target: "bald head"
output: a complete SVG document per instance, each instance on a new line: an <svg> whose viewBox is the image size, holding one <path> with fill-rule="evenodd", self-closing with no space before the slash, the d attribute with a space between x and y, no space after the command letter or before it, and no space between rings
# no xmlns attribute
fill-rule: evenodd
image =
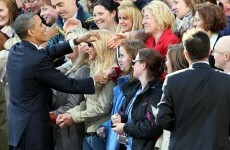
<svg viewBox="0 0 230 150"><path fill-rule="evenodd" d="M217 42L214 48L214 49L219 51L222 52L230 53L230 36L224 36L220 38Z"/></svg>
<svg viewBox="0 0 230 150"><path fill-rule="evenodd" d="M212 54L214 57L215 61L215 65L216 67L224 70L224 72L228 72L229 74L230 70L230 36L223 36L225 37L221 37L217 42L215 46Z"/></svg>

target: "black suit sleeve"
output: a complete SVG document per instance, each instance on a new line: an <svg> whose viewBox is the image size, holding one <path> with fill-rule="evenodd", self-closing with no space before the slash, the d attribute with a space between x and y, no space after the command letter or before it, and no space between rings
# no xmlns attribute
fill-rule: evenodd
<svg viewBox="0 0 230 150"><path fill-rule="evenodd" d="M66 77L64 74L54 68L54 65L51 58L48 56L44 56L46 57L43 57L37 67L36 72L36 78L41 81L45 84L51 88L55 89L62 92L77 94L94 94L95 91L93 78L91 77L83 79L78 79L78 80Z"/></svg>
<svg viewBox="0 0 230 150"><path fill-rule="evenodd" d="M49 47L50 46L47 46L46 51L48 56L50 56L54 61L57 57L58 58L65 55L73 52L71 47L70 46L69 41L65 41L67 42L63 42L59 44L54 45Z"/></svg>
<svg viewBox="0 0 230 150"><path fill-rule="evenodd" d="M174 122L173 109L173 102L170 91L170 84L168 82L168 77L167 77L164 82L163 88L163 92L161 100L159 104L158 105L156 116L156 121L157 125L163 128L163 129L171 131L173 127Z"/></svg>

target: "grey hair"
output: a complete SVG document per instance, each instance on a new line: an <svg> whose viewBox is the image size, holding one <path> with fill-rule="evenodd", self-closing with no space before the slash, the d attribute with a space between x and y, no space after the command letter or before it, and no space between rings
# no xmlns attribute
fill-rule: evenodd
<svg viewBox="0 0 230 150"><path fill-rule="evenodd" d="M19 38L23 39L27 37L27 31L30 29L34 28L35 24L35 21L34 16L37 15L31 12L26 12L28 13L25 13L17 17L14 23L14 29Z"/></svg>

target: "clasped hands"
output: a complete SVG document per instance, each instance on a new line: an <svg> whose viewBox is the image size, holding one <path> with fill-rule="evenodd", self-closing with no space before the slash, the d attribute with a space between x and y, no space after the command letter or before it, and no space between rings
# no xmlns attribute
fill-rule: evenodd
<svg viewBox="0 0 230 150"><path fill-rule="evenodd" d="M62 128L69 126L71 126L74 122L72 118L72 117L71 113L67 113L69 112L63 114L59 114L57 118L56 119L56 124L58 125Z"/></svg>

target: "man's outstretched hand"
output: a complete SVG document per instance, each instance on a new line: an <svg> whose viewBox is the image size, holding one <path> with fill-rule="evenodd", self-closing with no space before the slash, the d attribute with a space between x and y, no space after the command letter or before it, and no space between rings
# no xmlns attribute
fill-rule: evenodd
<svg viewBox="0 0 230 150"><path fill-rule="evenodd" d="M101 84L106 84L108 81L108 79L104 78L105 74L103 73L99 73L93 76L95 82Z"/></svg>

